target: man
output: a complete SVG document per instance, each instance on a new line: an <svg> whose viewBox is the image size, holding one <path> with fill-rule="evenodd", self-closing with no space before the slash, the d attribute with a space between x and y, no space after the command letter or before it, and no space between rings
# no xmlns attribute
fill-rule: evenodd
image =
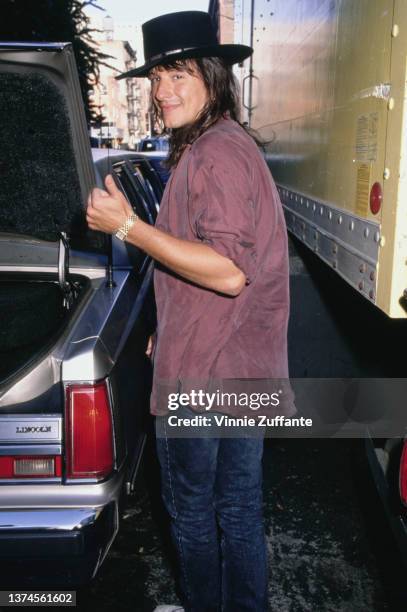
<svg viewBox="0 0 407 612"><path fill-rule="evenodd" d="M254 141L238 122L238 101L231 65L248 57L253 50L242 45L219 45L207 13L189 11L161 16L142 25L146 64L119 77L149 77L156 116L171 133L169 163L173 169L163 197L155 228L135 217L131 208L110 177L106 178L106 191L94 190L89 199L87 217L90 228L113 234L142 249L156 260L155 285L158 324L154 355L154 378L150 409L158 421L157 449L161 467L163 498L171 518L172 534L179 561L179 578L184 608L189 612L267 611L267 559L262 515L261 470L263 437L221 438L206 435L182 438L172 437L167 419L170 394L192 390L192 380L205 388L214 380L287 378L288 264L286 231L281 205L270 173ZM157 610L182 610L176 606L158 606ZM183 410L192 416L193 402Z"/></svg>

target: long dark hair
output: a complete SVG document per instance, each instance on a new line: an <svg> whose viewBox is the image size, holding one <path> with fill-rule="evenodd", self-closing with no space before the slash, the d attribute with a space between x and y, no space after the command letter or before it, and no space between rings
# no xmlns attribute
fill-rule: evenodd
<svg viewBox="0 0 407 612"><path fill-rule="evenodd" d="M166 164L169 169L176 166L186 146L192 143L204 132L221 118L227 116L239 123L254 139L258 145L262 144L257 135L245 125L240 122L239 86L230 66L223 59L215 57L197 58L193 60L177 60L156 68L160 70L182 69L191 74L199 73L208 91L208 101L197 118L193 123L171 130L169 142L170 149ZM159 109L151 99L152 109L155 121L162 131L165 131Z"/></svg>

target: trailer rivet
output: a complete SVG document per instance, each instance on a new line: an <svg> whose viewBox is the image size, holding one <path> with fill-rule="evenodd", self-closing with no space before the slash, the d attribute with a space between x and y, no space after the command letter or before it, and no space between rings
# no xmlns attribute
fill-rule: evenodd
<svg viewBox="0 0 407 612"><path fill-rule="evenodd" d="M342 224L342 220L343 220L341 215L339 215L338 220L338 224Z"/></svg>
<svg viewBox="0 0 407 612"><path fill-rule="evenodd" d="M388 110L393 110L395 105L395 101L393 97L389 98L388 103Z"/></svg>
<svg viewBox="0 0 407 612"><path fill-rule="evenodd" d="M389 168L385 168L383 174L383 176L384 180L388 180L390 177L390 170Z"/></svg>
<svg viewBox="0 0 407 612"><path fill-rule="evenodd" d="M338 248L336 244L334 244L332 250L332 251L335 255L338 251Z"/></svg>
<svg viewBox="0 0 407 612"><path fill-rule="evenodd" d="M333 263L332 264L334 269L338 268L337 267L337 261L333 261Z"/></svg>
<svg viewBox="0 0 407 612"><path fill-rule="evenodd" d="M373 270L370 274L370 280L373 281L375 280L375 273Z"/></svg>
<svg viewBox="0 0 407 612"><path fill-rule="evenodd" d="M375 231L374 240L377 244L380 240L380 235L378 231L376 233Z"/></svg>
<svg viewBox="0 0 407 612"><path fill-rule="evenodd" d="M379 241L379 245L380 247L384 247L385 243L385 237L383 236L381 236Z"/></svg>
<svg viewBox="0 0 407 612"><path fill-rule="evenodd" d="M329 220L332 220L332 213L330 210L328 217L329 215Z"/></svg>
<svg viewBox="0 0 407 612"><path fill-rule="evenodd" d="M375 294L373 290L370 290L369 293L369 297L373 300L375 298Z"/></svg>
<svg viewBox="0 0 407 612"><path fill-rule="evenodd" d="M360 281L358 285L359 290L361 290L362 291L364 287L364 285L363 281Z"/></svg>
<svg viewBox="0 0 407 612"><path fill-rule="evenodd" d="M364 231L364 237L367 238L368 238L369 234L369 228L366 227Z"/></svg>
<svg viewBox="0 0 407 612"><path fill-rule="evenodd" d="M394 24L392 28L392 32L391 33L392 37L397 37L399 34L399 26L396 24Z"/></svg>
<svg viewBox="0 0 407 612"><path fill-rule="evenodd" d="M352 231L354 230L354 221L352 221L354 220L350 221L349 226L349 230Z"/></svg>
<svg viewBox="0 0 407 612"><path fill-rule="evenodd" d="M366 265L363 263L362 263L359 268L360 273L364 273L366 270Z"/></svg>
<svg viewBox="0 0 407 612"><path fill-rule="evenodd" d="M322 206L320 208L320 215L323 215L324 210Z"/></svg>

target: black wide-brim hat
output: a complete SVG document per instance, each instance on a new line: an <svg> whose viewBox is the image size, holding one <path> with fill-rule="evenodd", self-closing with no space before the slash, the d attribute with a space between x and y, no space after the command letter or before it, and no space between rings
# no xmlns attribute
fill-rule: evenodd
<svg viewBox="0 0 407 612"><path fill-rule="evenodd" d="M253 50L249 46L237 44L218 44L216 33L209 14L201 11L185 11L166 14L145 22L142 26L144 49L145 64L139 67L123 73L115 78L119 79L131 77L146 77L151 69L158 65L164 65L175 60L208 57L217 57L222 58L229 64L239 63L251 55Z"/></svg>

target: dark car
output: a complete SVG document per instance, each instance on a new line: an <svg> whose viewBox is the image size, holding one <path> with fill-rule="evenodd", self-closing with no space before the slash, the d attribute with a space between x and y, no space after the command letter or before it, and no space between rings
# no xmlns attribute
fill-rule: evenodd
<svg viewBox="0 0 407 612"><path fill-rule="evenodd" d="M151 290L152 262L141 250L87 228L85 213L87 196L93 185L103 186L104 175L110 171L140 217L153 225L162 193L162 182L146 158L136 152L98 150L91 153L71 44L0 44L0 111L2 123L0 142L0 562L3 568L30 561L31 572L59 572L63 581L85 582L95 575L118 531L122 502L134 484L149 425L147 406L150 387L150 364L144 353L153 324Z"/></svg>
<svg viewBox="0 0 407 612"><path fill-rule="evenodd" d="M162 152L158 151L156 152L144 152L139 154L144 156L143 157L147 159L151 165L159 175L162 182L165 185L169 179L170 174L170 170L166 165L167 156L168 156L167 152Z"/></svg>
<svg viewBox="0 0 407 612"><path fill-rule="evenodd" d="M155 136L153 137L147 137L141 140L138 146L138 151L143 152L143 154L147 156L150 162L159 174L165 185L169 178L169 170L165 163L169 152L169 139L165 136Z"/></svg>
<svg viewBox="0 0 407 612"><path fill-rule="evenodd" d="M169 149L169 140L167 136L152 136L150 137L146 137L141 140L138 146L138 150L142 152L155 152L159 151L163 152L168 153Z"/></svg>

